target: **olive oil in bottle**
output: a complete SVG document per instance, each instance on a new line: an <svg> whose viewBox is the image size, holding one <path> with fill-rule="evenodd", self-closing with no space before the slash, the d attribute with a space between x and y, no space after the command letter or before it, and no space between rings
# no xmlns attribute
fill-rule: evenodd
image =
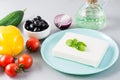
<svg viewBox="0 0 120 80"><path fill-rule="evenodd" d="M76 22L79 27L81 28L85 28L97 30L100 30L104 28L106 23L106 17L102 8L98 3L97 0L87 0L87 3L80 8L75 17Z"/></svg>

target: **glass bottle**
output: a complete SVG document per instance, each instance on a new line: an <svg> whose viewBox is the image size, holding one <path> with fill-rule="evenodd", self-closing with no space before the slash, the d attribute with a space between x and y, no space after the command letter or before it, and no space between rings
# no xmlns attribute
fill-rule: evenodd
<svg viewBox="0 0 120 80"><path fill-rule="evenodd" d="M100 30L104 28L106 23L106 17L101 6L98 4L97 0L87 0L87 2L84 6L83 4L83 7L80 8L75 17L76 22L79 27L84 28L92 29L96 30Z"/></svg>

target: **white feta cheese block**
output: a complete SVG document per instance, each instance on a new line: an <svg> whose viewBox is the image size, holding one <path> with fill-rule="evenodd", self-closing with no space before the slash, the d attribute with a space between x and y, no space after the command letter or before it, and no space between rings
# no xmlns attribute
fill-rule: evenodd
<svg viewBox="0 0 120 80"><path fill-rule="evenodd" d="M98 67L100 63L102 60L102 59L106 52L108 48L109 44L107 41L99 39L92 37L86 36L88 35L84 35L68 32L67 32L58 42L55 46L52 51L52 53L54 56L70 60L74 61L87 65L95 67ZM79 41L80 41L84 42L87 46L86 50L84 51L80 51L72 47L68 47L70 46L66 45L66 41L69 39L73 39L75 38Z"/></svg>

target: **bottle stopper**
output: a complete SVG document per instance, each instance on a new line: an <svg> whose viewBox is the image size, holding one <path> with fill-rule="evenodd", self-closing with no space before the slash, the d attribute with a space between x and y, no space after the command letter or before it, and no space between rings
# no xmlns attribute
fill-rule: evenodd
<svg viewBox="0 0 120 80"><path fill-rule="evenodd" d="M93 4L97 3L97 0L87 0L88 3Z"/></svg>

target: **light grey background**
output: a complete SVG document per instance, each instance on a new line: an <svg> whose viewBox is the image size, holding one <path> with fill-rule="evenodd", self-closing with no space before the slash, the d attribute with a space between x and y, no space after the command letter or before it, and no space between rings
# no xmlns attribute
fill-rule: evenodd
<svg viewBox="0 0 120 80"><path fill-rule="evenodd" d="M60 30L56 28L53 23L53 18L54 20L55 15L62 13L68 14L68 15L72 16L73 19L76 12L79 8L85 1L86 0L0 0L0 18L4 17L4 16L10 12L14 11L15 10L28 8L27 9L25 12L25 15L23 20L19 27L21 30L22 32L22 25L25 20L30 19L31 19L36 16L39 15L46 19L50 21L52 25L52 30L51 34ZM33 56L34 60L33 66L28 70L29 72L22 73L18 74L15 78L10 78L4 74L4 73L1 69L0 72L0 80L114 80L112 79L117 80L120 78L120 57L117 61L112 67L105 71L101 73L96 74L87 76L74 76L65 74L57 71L53 69L44 62L41 57L40 52L35 52L37 53L30 54ZM119 47L120 47L120 10L119 11L120 5L120 0L100 0L100 3L103 5L105 13L106 13L107 17L107 27L103 30L101 31L103 32L112 38L116 41ZM25 41L29 38L27 37L23 34ZM75 24L74 20L72 26L72 27L76 27ZM26 52L26 50L22 51L25 52Z"/></svg>

